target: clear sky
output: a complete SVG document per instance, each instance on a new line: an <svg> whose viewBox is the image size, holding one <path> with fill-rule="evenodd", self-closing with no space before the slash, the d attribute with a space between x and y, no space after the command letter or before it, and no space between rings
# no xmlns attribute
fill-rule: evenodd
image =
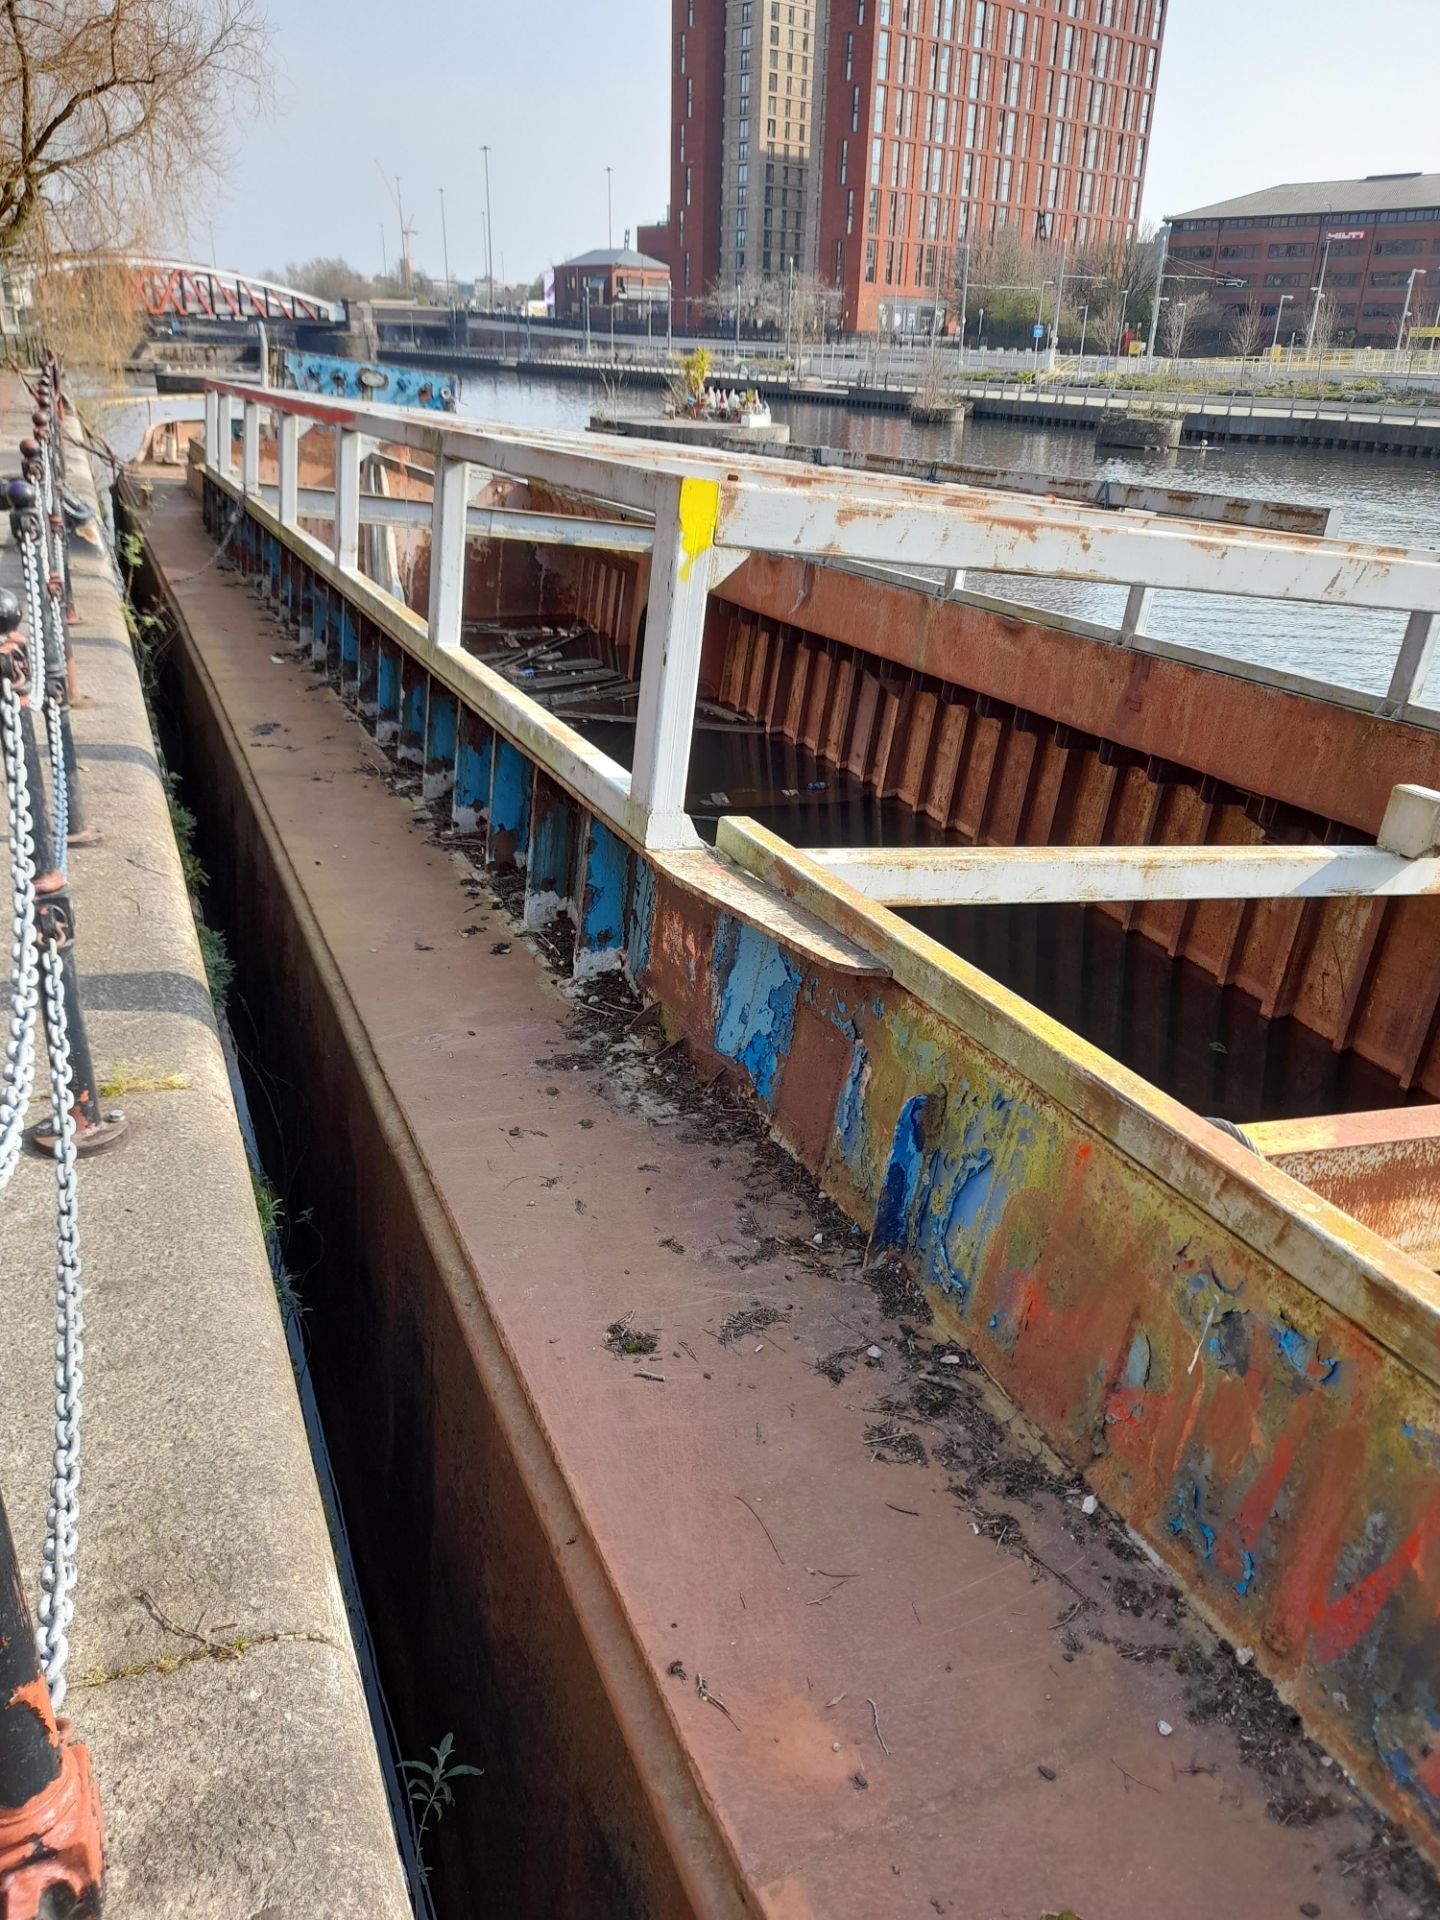
<svg viewBox="0 0 1440 1920"><path fill-rule="evenodd" d="M396 210L375 163L399 178L420 266L443 271L439 189L444 186L451 272L465 279L483 272L483 143L489 142L496 277L528 278L553 261L606 242L606 165L613 167L613 238L664 212L668 195L669 0L429 0L415 7L383 0L271 0L279 88L271 117L245 126L224 196L210 210L220 263L254 271L319 254L342 254L364 271L381 268L381 235L392 263L398 241ZM1145 200L1149 218L1283 181L1408 170L1439 171L1440 0L1171 0ZM191 250L206 258L211 237L203 217L191 232Z"/></svg>

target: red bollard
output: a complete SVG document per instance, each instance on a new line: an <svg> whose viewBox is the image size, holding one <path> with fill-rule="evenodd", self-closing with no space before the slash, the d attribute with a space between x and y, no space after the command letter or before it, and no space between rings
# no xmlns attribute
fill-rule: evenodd
<svg viewBox="0 0 1440 1920"><path fill-rule="evenodd" d="M103 1820L87 1751L68 1721L56 1721L37 1659L35 1638L3 1505L0 1501L0 1920L40 1920L40 1916L63 1913L67 1920L92 1920L101 1913L104 1861Z"/></svg>

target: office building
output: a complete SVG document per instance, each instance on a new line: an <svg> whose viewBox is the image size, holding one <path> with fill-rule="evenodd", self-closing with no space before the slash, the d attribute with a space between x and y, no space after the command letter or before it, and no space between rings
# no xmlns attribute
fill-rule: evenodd
<svg viewBox="0 0 1440 1920"><path fill-rule="evenodd" d="M1167 0L1046 0L1020 5L970 0L674 0L670 251L678 313L695 311L713 285L797 269L838 290L841 325L853 331L928 331L964 250L1012 225L1027 239L1077 250L1129 237L1138 222Z"/></svg>
<svg viewBox="0 0 1440 1920"><path fill-rule="evenodd" d="M1370 176L1363 179L1283 184L1172 217L1164 288L1167 298L1203 300L1209 312L1209 332L1234 335L1239 312L1253 310L1260 339L1247 342L1250 352L1297 336L1304 342L1320 333L1320 343L1394 348L1422 316L1433 324L1440 293L1440 174L1415 172Z"/></svg>

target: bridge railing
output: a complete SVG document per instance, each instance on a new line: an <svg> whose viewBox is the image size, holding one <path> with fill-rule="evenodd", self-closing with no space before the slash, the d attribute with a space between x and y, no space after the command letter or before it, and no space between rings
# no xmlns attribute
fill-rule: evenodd
<svg viewBox="0 0 1440 1920"><path fill-rule="evenodd" d="M959 588L968 569L1123 585L1129 590L1120 640L1138 642L1152 592L1172 590L1388 611L1404 629L1383 711L1401 713L1415 696L1431 658L1440 608L1440 553L1094 508L982 489L930 484L886 475L808 469L736 450L674 447L613 437L420 416L410 410L214 382L206 392L207 470L288 542L307 552L390 633L536 755L557 778L641 848L698 846L685 797L708 595L749 554L789 555L809 562L927 574ZM648 579L633 770L626 770L463 649L462 630L466 543L474 535L642 555ZM361 460L379 443L414 449L432 467L430 589L423 617L366 577L359 564L361 526L369 514L414 514L414 503L361 501ZM299 437L308 423L336 434L330 548L304 530L316 502L299 484ZM490 475L582 497L599 517L470 507L471 490ZM278 451L278 487L267 494L260 481L261 423L270 425Z"/></svg>

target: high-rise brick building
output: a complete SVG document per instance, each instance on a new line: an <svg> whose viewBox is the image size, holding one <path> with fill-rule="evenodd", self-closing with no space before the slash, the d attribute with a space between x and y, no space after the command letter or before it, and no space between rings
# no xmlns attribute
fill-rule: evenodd
<svg viewBox="0 0 1440 1920"><path fill-rule="evenodd" d="M942 288L964 248L1011 224L1027 239L1080 248L1130 235L1138 220L1167 0L810 0L673 0L671 255L677 306L689 316L713 284L796 268L839 290L842 325L856 331L929 329Z"/></svg>

